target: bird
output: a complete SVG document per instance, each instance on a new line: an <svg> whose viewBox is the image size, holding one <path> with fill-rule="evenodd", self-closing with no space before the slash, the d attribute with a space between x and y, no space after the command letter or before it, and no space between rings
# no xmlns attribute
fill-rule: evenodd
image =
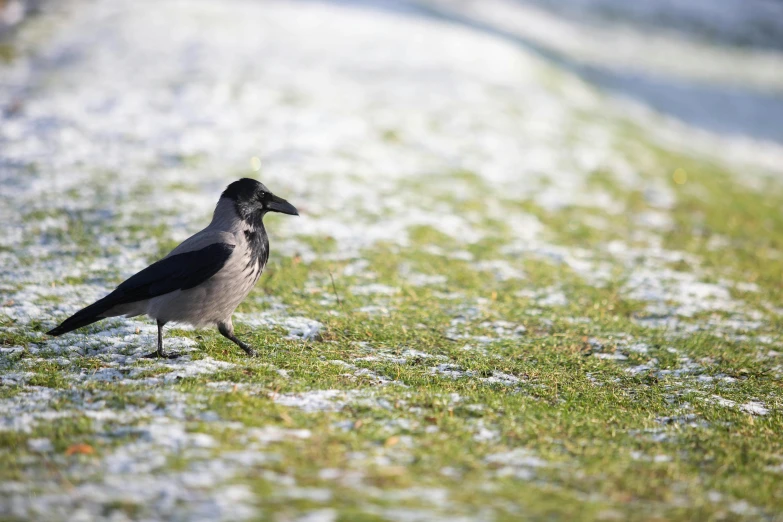
<svg viewBox="0 0 783 522"><path fill-rule="evenodd" d="M216 326L221 335L233 342L249 356L256 356L253 348L235 336L232 320L233 312L252 290L265 268L269 255L269 243L262 219L269 211L298 216L298 210L287 201L275 195L261 182L250 178L243 178L229 184L220 196L211 221L207 227L185 240L166 256L122 282L114 291L79 311L48 332L52 336L59 336L107 318L120 316L131 317L146 315L157 322L157 350L143 357L176 359L180 354L163 350L163 328L168 322L188 324L198 328Z"/></svg>

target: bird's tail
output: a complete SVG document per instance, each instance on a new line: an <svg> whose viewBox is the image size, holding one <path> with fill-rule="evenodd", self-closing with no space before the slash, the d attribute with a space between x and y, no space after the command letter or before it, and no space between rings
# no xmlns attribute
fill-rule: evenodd
<svg viewBox="0 0 783 522"><path fill-rule="evenodd" d="M62 324L46 333L52 336L59 336L74 330L94 323L107 317L105 314L112 305L104 298L86 307L67 319Z"/></svg>

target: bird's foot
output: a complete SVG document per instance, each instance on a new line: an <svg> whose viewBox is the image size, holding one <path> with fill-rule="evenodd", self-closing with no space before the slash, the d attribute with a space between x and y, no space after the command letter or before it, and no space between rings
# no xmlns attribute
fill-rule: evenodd
<svg viewBox="0 0 783 522"><path fill-rule="evenodd" d="M157 350L150 353L142 356L142 358L156 359L158 358L171 359L175 359L183 355L179 352L162 352Z"/></svg>
<svg viewBox="0 0 783 522"><path fill-rule="evenodd" d="M243 343L243 344L239 346L242 348L249 357L255 357L257 356L257 352L251 347Z"/></svg>

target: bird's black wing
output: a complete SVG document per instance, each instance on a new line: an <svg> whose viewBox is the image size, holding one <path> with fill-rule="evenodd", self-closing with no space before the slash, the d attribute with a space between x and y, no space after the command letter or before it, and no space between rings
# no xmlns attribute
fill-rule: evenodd
<svg viewBox="0 0 783 522"><path fill-rule="evenodd" d="M217 273L224 266L234 249L234 245L222 243L216 243L200 249L170 256L150 265L121 284L107 298L112 297L116 300L114 304L124 304L151 298L178 290L185 290L197 286Z"/></svg>
<svg viewBox="0 0 783 522"><path fill-rule="evenodd" d="M57 336L97 321L103 318L103 314L115 306L136 302L166 294L178 290L186 290L199 285L220 271L233 252L234 245L223 243L214 243L201 249L169 256L151 265L123 282L110 294L78 312L48 333Z"/></svg>

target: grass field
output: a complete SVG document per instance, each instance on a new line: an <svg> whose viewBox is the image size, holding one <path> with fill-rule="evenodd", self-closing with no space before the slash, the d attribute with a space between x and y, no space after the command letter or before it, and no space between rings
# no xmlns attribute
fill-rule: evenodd
<svg viewBox="0 0 783 522"><path fill-rule="evenodd" d="M689 152L687 132L677 127L683 147L663 146L651 128L671 125L664 120L632 121L601 94L512 45L456 26L392 14L321 5L235 2L153 4L96 1L90 10L70 8L32 20L22 29L0 71L10 82L0 93L6 114L0 122L0 462L0 518L11 520L500 520L780 520L783 509L783 285L783 182L769 173L714 155ZM207 224L218 194L231 180L252 174L301 209L302 218L268 217L272 255L263 278L235 316L238 334L260 353L252 360L212 330L167 329L167 347L188 354L172 362L141 359L154 345L155 328L149 319L112 319L54 340L43 332Z"/></svg>

